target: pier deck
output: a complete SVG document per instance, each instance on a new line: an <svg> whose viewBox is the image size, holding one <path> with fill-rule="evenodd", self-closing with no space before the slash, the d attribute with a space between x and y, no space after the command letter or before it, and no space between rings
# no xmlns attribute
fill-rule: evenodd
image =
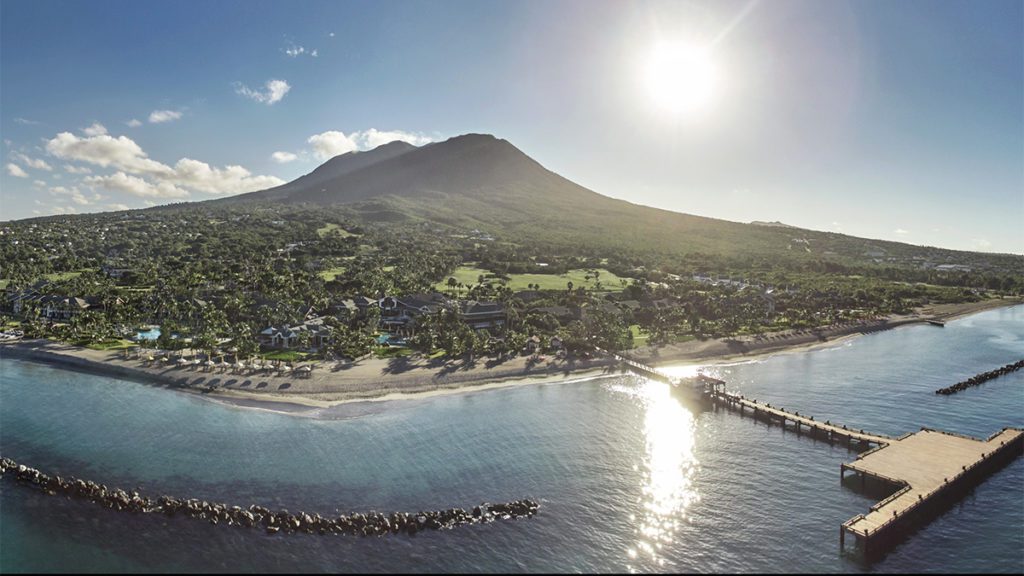
<svg viewBox="0 0 1024 576"><path fill-rule="evenodd" d="M781 423L792 423L799 431L806 427L808 432L834 438L859 441L865 443L879 445L884 445L893 441L891 437L879 434L874 434L827 421L823 422L815 420L813 416L800 415L796 412L792 412L737 395L723 392L717 392L712 395L712 400L717 403L725 404L742 412L748 409L756 416L762 415L771 418L776 419Z"/></svg>
<svg viewBox="0 0 1024 576"><path fill-rule="evenodd" d="M841 465L841 477L848 470L902 486L896 493L873 506L868 514L856 516L843 524L842 530L865 540L880 534L934 497L957 485L974 482L972 478L978 477L979 468L990 461L1014 455L1019 452L1024 438L1024 431L1007 427L986 440L928 429L893 440L878 448L860 455L855 462Z"/></svg>
<svg viewBox="0 0 1024 576"><path fill-rule="evenodd" d="M1024 429L1006 428L985 440L927 428L895 438L825 421L726 392L723 381L701 375L688 379L678 379L653 367L615 355L629 369L641 375L677 387L687 380L703 385L703 397L714 403L744 414L749 411L752 416L829 442L842 441L851 449L869 449L859 454L855 462L841 464L841 480L849 469L863 478L872 477L897 486L897 491L871 507L870 513L858 515L840 525L840 547L845 549L845 538L848 533L853 535L861 545L865 558L881 552L906 534L904 527L928 516L928 512L941 509L942 504L959 496L962 491L977 485L1004 463L1020 455L1024 447Z"/></svg>

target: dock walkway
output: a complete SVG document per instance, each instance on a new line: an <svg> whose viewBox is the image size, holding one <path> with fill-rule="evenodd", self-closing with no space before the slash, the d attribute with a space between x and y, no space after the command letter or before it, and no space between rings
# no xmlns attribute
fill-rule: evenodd
<svg viewBox="0 0 1024 576"><path fill-rule="evenodd" d="M969 487L978 483L999 464L1018 456L1024 443L1024 429L1006 428L985 440L924 428L919 432L905 435L873 450L860 454L855 462L841 465L841 479L848 470L899 486L899 490L871 507L870 513L856 516L843 524L840 529L841 547L848 532L860 540L866 553L872 548L872 542L892 536L892 530L917 512L922 512L937 500L952 490Z"/></svg>
<svg viewBox="0 0 1024 576"><path fill-rule="evenodd" d="M805 428L810 435L824 437L830 440L843 440L849 444L854 441L870 445L881 446L893 441L893 437L866 432L862 429L855 429L844 425L834 424L829 421L817 421L813 416L801 415L797 412L790 412L780 407L774 407L769 404L747 399L741 395L732 394L725 392L716 392L711 395L711 400L717 404L723 404L742 413L748 410L756 417L760 417L770 421L776 421L782 425L790 424L801 434Z"/></svg>
<svg viewBox="0 0 1024 576"><path fill-rule="evenodd" d="M723 381L700 375L691 379L678 379L655 368L618 355L612 355L629 369L645 377L680 387L690 380L702 385L704 399L745 415L748 411L753 417L831 442L842 441L849 449L862 450L854 462L841 464L841 481L849 471L889 483L898 489L894 493L872 506L869 513L858 515L840 525L840 548L845 549L846 534L851 534L857 539L865 557L882 552L908 532L904 528L956 497L965 490L978 484L1002 465L1020 455L1024 448L1024 429L1006 428L985 440L927 428L895 438L816 419L725 391Z"/></svg>

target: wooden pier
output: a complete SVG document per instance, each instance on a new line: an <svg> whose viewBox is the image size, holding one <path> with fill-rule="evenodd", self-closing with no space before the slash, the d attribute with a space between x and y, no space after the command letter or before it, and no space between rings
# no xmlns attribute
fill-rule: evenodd
<svg viewBox="0 0 1024 576"><path fill-rule="evenodd" d="M780 407L776 407L737 395L721 391L712 393L710 398L715 404L722 405L739 412L743 415L749 412L753 417L785 427L789 427L799 434L805 434L832 442L842 442L851 447L857 449L884 445L894 440L889 436L867 432L828 421L817 421L813 416L801 415L797 412L790 412Z"/></svg>
<svg viewBox="0 0 1024 576"><path fill-rule="evenodd" d="M688 379L675 378L653 367L616 355L625 367L643 376L680 388L690 384L693 390L702 390L703 398L715 404L794 431L823 441L844 443L849 449L860 451L854 462L841 464L841 483L848 470L860 475L862 484L869 477L891 485L897 491L871 507L869 513L856 516L840 525L840 550L845 551L847 533L854 537L865 559L874 559L908 534L910 528L929 519L930 515L978 484L999 468L1024 452L1024 429L1006 428L985 440L927 428L895 438L817 419L724 391L724 381L701 375Z"/></svg>
<svg viewBox="0 0 1024 576"><path fill-rule="evenodd" d="M851 534L856 538L866 558L879 553L899 539L904 533L904 528L926 513L957 497L961 492L978 484L1003 464L1020 455L1024 442L1024 430L1006 428L985 440L924 428L920 432L907 434L897 439L893 439L873 450L860 454L855 462L841 465L841 481L848 470L898 486L897 492L872 506L868 514L860 514L843 523L840 529L840 548L845 549L846 534Z"/></svg>

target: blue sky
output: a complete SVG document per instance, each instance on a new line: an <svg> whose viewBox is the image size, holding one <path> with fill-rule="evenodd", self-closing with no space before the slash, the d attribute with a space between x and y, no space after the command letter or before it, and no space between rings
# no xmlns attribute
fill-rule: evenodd
<svg viewBox="0 0 1024 576"><path fill-rule="evenodd" d="M331 155L400 138L423 144L471 131L504 137L547 167L598 192L645 205L737 221L778 220L801 227L959 249L1024 253L1024 14L1021 2L756 0L701 2L546 1L344 2L140 2L5 0L0 6L0 128L4 142L0 192L0 220L69 212L87 212L210 198L267 187L303 175ZM713 71L713 90L697 110L669 110L653 97L648 68L660 45L696 47ZM701 78L671 69L687 91Z"/></svg>

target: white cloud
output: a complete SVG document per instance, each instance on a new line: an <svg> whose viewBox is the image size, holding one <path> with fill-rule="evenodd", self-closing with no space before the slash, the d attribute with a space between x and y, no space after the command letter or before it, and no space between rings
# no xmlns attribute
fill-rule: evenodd
<svg viewBox="0 0 1024 576"><path fill-rule="evenodd" d="M40 123L40 122L20 117L13 118L14 123L25 125L35 125Z"/></svg>
<svg viewBox="0 0 1024 576"><path fill-rule="evenodd" d="M62 132L46 143L46 150L52 155L62 159L86 162L106 168L111 167L128 172L161 175L170 175L174 172L170 167L148 158L145 152L132 140L125 136L113 137L109 135L101 135L84 138L80 138L68 132Z"/></svg>
<svg viewBox="0 0 1024 576"><path fill-rule="evenodd" d="M310 53L310 56L315 58L318 57L318 51L317 49L313 49Z"/></svg>
<svg viewBox="0 0 1024 576"><path fill-rule="evenodd" d="M273 187L286 183L279 178L271 176L253 175L240 165L229 165L222 169L215 168L203 162L187 158L183 158L175 164L175 182L182 186L212 194L227 194L240 193Z"/></svg>
<svg viewBox="0 0 1024 576"><path fill-rule="evenodd" d="M127 205L120 203L114 203L112 204L108 204L107 207L109 210L118 211L122 211L131 209Z"/></svg>
<svg viewBox="0 0 1024 576"><path fill-rule="evenodd" d="M19 166L13 163L9 163L5 166L9 175L21 178L28 178L28 174Z"/></svg>
<svg viewBox="0 0 1024 576"><path fill-rule="evenodd" d="M83 183L93 188L98 187L111 191L121 192L140 197L181 198L188 197L189 193L169 182L164 181L154 184L138 177L129 175L119 171L112 175L96 176L91 176L84 179Z"/></svg>
<svg viewBox="0 0 1024 576"><path fill-rule="evenodd" d="M278 163L286 163L291 162L297 159L297 155L286 151L275 151L271 156L272 160Z"/></svg>
<svg viewBox="0 0 1024 576"><path fill-rule="evenodd" d="M76 166L69 164L65 164L64 167L65 171L72 174L76 174L80 175L85 174L90 174L93 172L87 167L81 166Z"/></svg>
<svg viewBox="0 0 1024 576"><path fill-rule="evenodd" d="M302 54L306 52L305 47L292 45L284 50L285 54L291 57L297 57Z"/></svg>
<svg viewBox="0 0 1024 576"><path fill-rule="evenodd" d="M895 234L900 235L906 235L910 232L906 230L901 228L897 228L894 232Z"/></svg>
<svg viewBox="0 0 1024 576"><path fill-rule="evenodd" d="M318 159L325 160L344 153L354 151L358 149L356 142L342 132L338 131L327 131L310 137L307 142L312 145L314 154Z"/></svg>
<svg viewBox="0 0 1024 576"><path fill-rule="evenodd" d="M213 194L233 194L258 190L283 184L284 180L272 176L254 175L242 166L230 165L223 168L212 167L207 163L188 158L182 158L172 167L151 159L133 140L124 136L116 138L105 134L82 139L65 131L47 142L46 149L50 154L63 159L88 163L93 165L116 170L114 174L88 177L82 181L91 186L98 186L142 197L179 198L189 196L189 190Z"/></svg>
<svg viewBox="0 0 1024 576"><path fill-rule="evenodd" d="M371 128L365 131L353 133L352 137L360 144L360 149L371 149L390 142L398 140L404 141L417 146L421 146L432 141L430 137L421 134L417 134L400 131L379 131L373 128Z"/></svg>
<svg viewBox="0 0 1024 576"><path fill-rule="evenodd" d="M177 120L182 117L182 112L173 110L154 110L150 114L148 119L150 123L165 123Z"/></svg>
<svg viewBox="0 0 1024 576"><path fill-rule="evenodd" d="M387 143L398 140L419 146L432 142L432 138L425 135L400 131L382 131L371 128L364 131L356 131L347 135L339 131L329 131L311 136L307 141L313 148L313 153L319 160L325 160L337 155L352 151L372 149Z"/></svg>
<svg viewBox="0 0 1024 576"><path fill-rule="evenodd" d="M38 188L42 188L47 186L46 182L42 180L33 180L33 185Z"/></svg>
<svg viewBox="0 0 1024 576"><path fill-rule="evenodd" d="M127 126L134 128L134 127L138 127L142 125L142 122L137 119L133 118L126 122Z"/></svg>
<svg viewBox="0 0 1024 576"><path fill-rule="evenodd" d="M265 83L266 90L262 91L249 89L246 85L235 82L236 93L261 103L265 103L271 105L281 100L290 91L291 87L285 80L271 79Z"/></svg>
<svg viewBox="0 0 1024 576"><path fill-rule="evenodd" d="M33 159L22 153L16 152L11 155L14 159L19 161L31 168L39 170L52 171L53 169L48 163L41 159Z"/></svg>
<svg viewBox="0 0 1024 576"><path fill-rule="evenodd" d="M988 249L992 247L992 243L988 240L983 238L976 238L971 240L973 244L975 249L984 250Z"/></svg>
<svg viewBox="0 0 1024 576"><path fill-rule="evenodd" d="M100 122L95 122L90 126L81 130L87 136L96 136L100 135L107 134L107 129Z"/></svg>
<svg viewBox="0 0 1024 576"><path fill-rule="evenodd" d="M73 202L79 205L88 205L92 202L88 198L81 193L77 187L72 187L68 188L61 186L53 187L49 190L51 194L56 195L69 196Z"/></svg>

